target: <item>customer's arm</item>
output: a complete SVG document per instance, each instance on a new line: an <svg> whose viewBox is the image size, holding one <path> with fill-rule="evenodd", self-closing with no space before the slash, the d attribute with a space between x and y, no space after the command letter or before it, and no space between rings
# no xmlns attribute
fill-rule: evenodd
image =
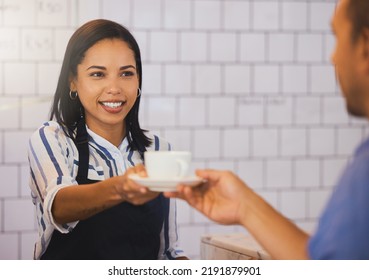
<svg viewBox="0 0 369 280"><path fill-rule="evenodd" d="M248 188L242 197L244 200L240 210L243 214L241 218L240 222L270 254L272 258L279 259L308 259L307 244L309 236L294 224L279 213L264 200Z"/></svg>
<svg viewBox="0 0 369 280"><path fill-rule="evenodd" d="M192 188L187 186L178 186L178 193L166 193L165 195L169 197L176 197L184 199L192 206L214 221L224 224L239 224L244 226L255 238L266 251L275 259L307 259L307 241L309 236L284 217L254 192L232 172L208 170L198 170L197 175L207 180L207 183L199 187Z"/></svg>

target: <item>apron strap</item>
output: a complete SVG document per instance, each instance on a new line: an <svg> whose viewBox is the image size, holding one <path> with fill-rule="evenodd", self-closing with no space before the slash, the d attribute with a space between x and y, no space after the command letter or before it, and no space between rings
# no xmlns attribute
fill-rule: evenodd
<svg viewBox="0 0 369 280"><path fill-rule="evenodd" d="M75 143L77 147L79 153L79 157L78 172L76 178L77 182L81 185L82 181L86 180L88 176L89 158L89 149L88 140L89 136L87 132L86 125L83 117L82 116L80 120L78 123L77 128L77 132L75 140Z"/></svg>

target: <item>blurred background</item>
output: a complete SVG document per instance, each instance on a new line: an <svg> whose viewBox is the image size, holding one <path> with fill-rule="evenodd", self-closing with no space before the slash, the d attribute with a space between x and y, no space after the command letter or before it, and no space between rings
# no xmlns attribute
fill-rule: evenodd
<svg viewBox="0 0 369 280"><path fill-rule="evenodd" d="M354 149L369 132L365 121L349 117L329 59L335 42L330 29L330 20L335 8L335 0L152 0L0 0L0 259L31 259L37 234L37 224L28 186L27 144L30 134L47 119L66 45L71 35L77 27L91 19L105 18L117 21L130 29L138 41L142 51L143 63L143 85L140 118L143 127L152 131L167 139L175 149L193 151L193 168L212 168L233 170L277 209L307 231L312 231L339 175ZM178 221L182 247L192 259L200 259L200 239L203 234L245 232L241 227L216 225L183 202L178 201Z"/></svg>

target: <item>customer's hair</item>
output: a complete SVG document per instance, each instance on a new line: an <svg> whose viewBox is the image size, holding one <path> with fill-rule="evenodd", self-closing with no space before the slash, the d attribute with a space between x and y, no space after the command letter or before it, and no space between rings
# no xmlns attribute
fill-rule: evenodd
<svg viewBox="0 0 369 280"><path fill-rule="evenodd" d="M367 0L349 0L348 7L348 11L347 9L349 19L352 23L352 38L353 42L356 42L364 28L369 28L369 1Z"/></svg>
<svg viewBox="0 0 369 280"><path fill-rule="evenodd" d="M69 137L74 138L74 131L78 123L84 115L84 109L79 99L72 100L69 95L70 91L70 81L77 76L77 67L82 61L87 50L101 40L117 38L122 40L128 44L129 48L133 51L135 59L139 82L139 89L142 85L142 67L140 51L138 44L132 34L124 27L112 21L101 19L97 19L86 23L76 30L70 39L67 46L58 82L50 115L50 120L54 119L61 124ZM146 148L151 144L151 140L144 134L145 131L140 128L138 116L140 100L140 94L134 105L125 118L126 130L129 145L132 150L140 151L141 157Z"/></svg>

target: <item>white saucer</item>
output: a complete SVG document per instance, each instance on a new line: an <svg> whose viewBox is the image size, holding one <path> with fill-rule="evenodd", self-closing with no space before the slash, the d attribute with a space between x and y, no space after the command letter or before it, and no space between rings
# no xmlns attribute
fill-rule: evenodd
<svg viewBox="0 0 369 280"><path fill-rule="evenodd" d="M139 184L148 188L153 191L161 192L168 191L175 191L178 184L184 184L190 186L194 186L198 185L205 180L202 179L202 178L195 176L181 178L175 179L153 179L146 177L141 177L136 174L133 174L129 176L132 180Z"/></svg>

